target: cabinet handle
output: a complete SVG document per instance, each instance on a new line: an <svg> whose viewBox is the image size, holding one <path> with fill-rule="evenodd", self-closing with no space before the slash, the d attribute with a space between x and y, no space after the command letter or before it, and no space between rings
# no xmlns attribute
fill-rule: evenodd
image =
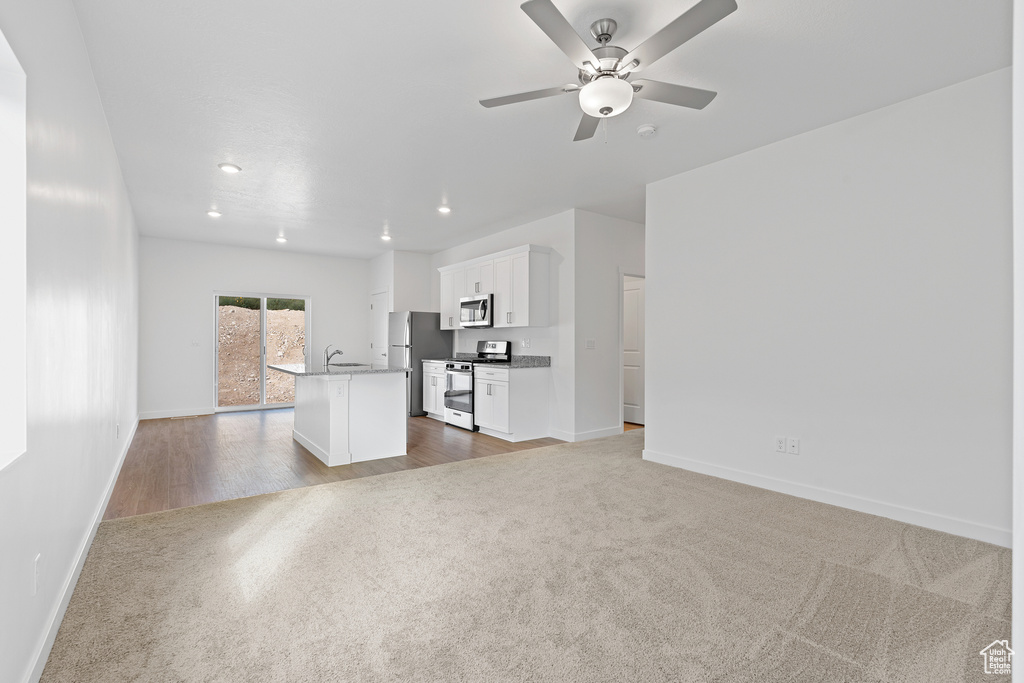
<svg viewBox="0 0 1024 683"><path fill-rule="evenodd" d="M453 327L453 318L451 315L449 318L449 327Z"/></svg>
<svg viewBox="0 0 1024 683"><path fill-rule="evenodd" d="M511 312L507 312L506 315L506 322L510 324L511 322L511 318L512 314Z"/></svg>
<svg viewBox="0 0 1024 683"><path fill-rule="evenodd" d="M387 354L385 353L387 352L381 354L382 357L386 357Z"/></svg>
<svg viewBox="0 0 1024 683"><path fill-rule="evenodd" d="M488 384L487 385L487 394L488 396L492 395L492 386L494 385Z"/></svg>

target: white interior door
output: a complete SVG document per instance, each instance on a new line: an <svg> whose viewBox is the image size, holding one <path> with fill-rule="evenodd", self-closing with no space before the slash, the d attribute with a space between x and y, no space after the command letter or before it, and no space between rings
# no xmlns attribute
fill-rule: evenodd
<svg viewBox="0 0 1024 683"><path fill-rule="evenodd" d="M624 421L637 424L645 424L644 407L644 376L645 282L643 278L625 276L624 281L623 304L623 415Z"/></svg>
<svg viewBox="0 0 1024 683"><path fill-rule="evenodd" d="M371 343L371 367L375 369L387 368L388 364L387 354L388 350L387 342L388 332L388 291L371 294L370 298L372 338Z"/></svg>

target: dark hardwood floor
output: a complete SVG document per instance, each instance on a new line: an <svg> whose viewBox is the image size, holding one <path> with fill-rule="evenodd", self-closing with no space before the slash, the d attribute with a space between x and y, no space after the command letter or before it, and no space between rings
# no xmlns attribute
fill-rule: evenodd
<svg viewBox="0 0 1024 683"><path fill-rule="evenodd" d="M328 467L292 439L293 409L283 409L219 414L179 419L143 420L139 425L104 515L105 520L374 475L563 443L551 438L514 443L452 427L424 416L408 419L408 455L333 467Z"/></svg>

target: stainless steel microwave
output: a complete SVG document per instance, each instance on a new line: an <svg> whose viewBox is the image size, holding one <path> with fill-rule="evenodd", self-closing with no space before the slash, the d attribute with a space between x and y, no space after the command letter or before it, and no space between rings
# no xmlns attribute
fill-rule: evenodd
<svg viewBox="0 0 1024 683"><path fill-rule="evenodd" d="M493 295L489 293L460 298L460 324L463 328L472 327L492 327Z"/></svg>

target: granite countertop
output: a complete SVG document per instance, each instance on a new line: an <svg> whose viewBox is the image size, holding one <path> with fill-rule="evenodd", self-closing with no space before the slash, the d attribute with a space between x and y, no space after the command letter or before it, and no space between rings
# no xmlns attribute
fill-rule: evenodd
<svg viewBox="0 0 1024 683"><path fill-rule="evenodd" d="M296 376L322 376L345 375L381 374L392 373L407 373L409 368L394 368L372 369L369 364L361 364L356 367L346 366L330 365L327 371L309 367L304 364L293 364L271 365L267 364L268 368Z"/></svg>
<svg viewBox="0 0 1024 683"><path fill-rule="evenodd" d="M513 355L510 363L487 363L487 367L508 368L513 369L547 367L551 367L551 356ZM456 359L465 360L472 360L478 356L473 353L464 353L460 352L455 355ZM424 362L443 362L448 359L424 359Z"/></svg>

